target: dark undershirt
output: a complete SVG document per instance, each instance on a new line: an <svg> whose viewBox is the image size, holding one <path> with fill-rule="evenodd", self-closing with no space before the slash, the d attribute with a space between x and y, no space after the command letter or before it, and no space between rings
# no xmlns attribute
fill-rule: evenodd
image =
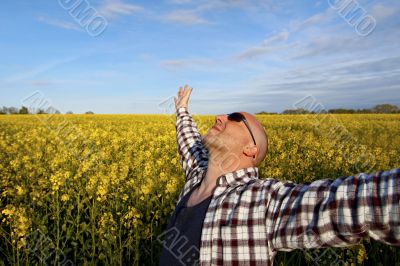
<svg viewBox="0 0 400 266"><path fill-rule="evenodd" d="M186 194L178 204L168 223L167 229L164 233L163 238L164 239L163 248L160 259L160 266L183 265L199 265L199 254L202 226L210 202L212 198L212 195L195 205L187 208L187 202L191 194L200 185L196 185L190 192Z"/></svg>

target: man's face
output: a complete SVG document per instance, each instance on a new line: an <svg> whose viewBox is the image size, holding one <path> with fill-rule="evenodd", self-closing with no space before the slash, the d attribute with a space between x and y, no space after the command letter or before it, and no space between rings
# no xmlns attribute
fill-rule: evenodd
<svg viewBox="0 0 400 266"><path fill-rule="evenodd" d="M203 142L208 149L212 153L218 152L225 153L230 152L234 154L241 154L244 146L249 145L254 145L251 135L244 122L240 122L232 121L228 119L228 115L218 115L215 119L215 123L203 137ZM242 113L245 117L246 117L246 113Z"/></svg>

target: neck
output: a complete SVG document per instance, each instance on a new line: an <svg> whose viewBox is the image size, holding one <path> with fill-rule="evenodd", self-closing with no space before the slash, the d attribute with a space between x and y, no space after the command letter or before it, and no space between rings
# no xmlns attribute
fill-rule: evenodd
<svg viewBox="0 0 400 266"><path fill-rule="evenodd" d="M208 165L207 172L199 187L199 191L202 195L204 193L211 192L216 186L217 178L225 174L215 162L215 161L210 160L212 159L210 157Z"/></svg>
<svg viewBox="0 0 400 266"><path fill-rule="evenodd" d="M208 167L206 175L202 181L198 191L201 193L206 193L212 191L216 186L217 179L221 176L228 173L233 172L240 169L249 167L241 164L240 160L236 163L232 163L229 168L225 163L225 165L221 164L221 160L216 159L211 155L210 154L209 160Z"/></svg>

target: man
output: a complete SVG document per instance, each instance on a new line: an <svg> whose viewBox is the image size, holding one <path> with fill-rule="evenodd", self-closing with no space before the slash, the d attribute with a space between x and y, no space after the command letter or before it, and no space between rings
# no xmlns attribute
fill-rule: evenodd
<svg viewBox="0 0 400 266"><path fill-rule="evenodd" d="M321 180L308 184L297 184L270 179L258 180L258 166L263 160L268 150L268 140L262 125L249 113L237 113L217 116L215 124L202 139L188 110L188 103L192 89L187 86L181 87L175 100L177 116L177 141L182 164L186 178L186 182L180 195L176 209L169 222L167 230L164 235L163 251L160 260L160 265L272 265L274 257L279 250L288 251L296 249L349 246L357 243L367 236L388 244L400 245L400 219L399 210L400 188L400 169L366 175L362 174L330 180Z"/></svg>

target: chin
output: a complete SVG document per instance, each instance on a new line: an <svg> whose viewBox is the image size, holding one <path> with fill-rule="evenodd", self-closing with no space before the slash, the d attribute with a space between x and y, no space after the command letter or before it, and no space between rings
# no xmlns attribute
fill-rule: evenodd
<svg viewBox="0 0 400 266"><path fill-rule="evenodd" d="M209 148L210 144L214 142L216 136L212 133L210 131L208 132L204 135L203 135L202 139L202 143L207 147L205 148Z"/></svg>
<svg viewBox="0 0 400 266"><path fill-rule="evenodd" d="M213 132L215 131L211 130L203 136L202 141L202 142L208 150L213 150L217 149L217 150L226 145L223 145L224 142L222 138L221 137L223 136L219 136L218 132Z"/></svg>

